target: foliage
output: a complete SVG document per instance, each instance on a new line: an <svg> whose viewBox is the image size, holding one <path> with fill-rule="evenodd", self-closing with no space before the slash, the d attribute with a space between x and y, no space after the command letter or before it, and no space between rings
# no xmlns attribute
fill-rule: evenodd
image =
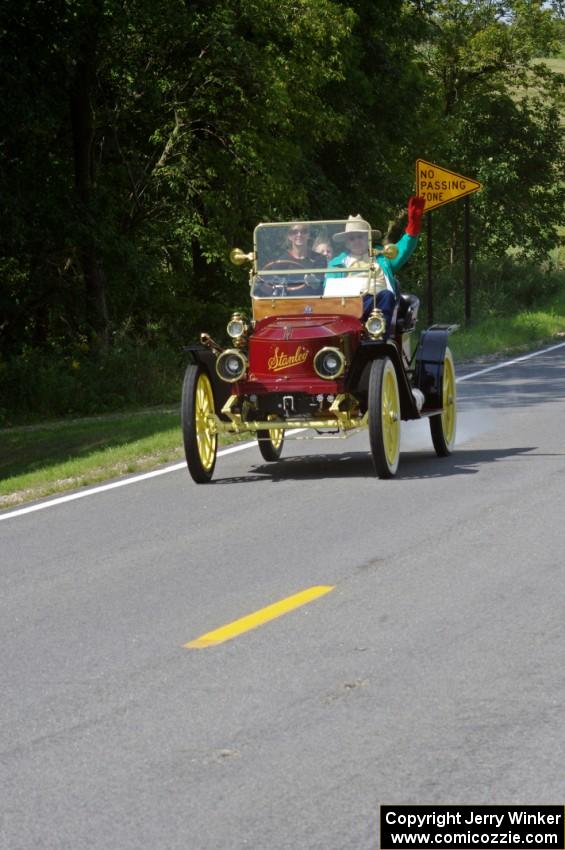
<svg viewBox="0 0 565 850"><path fill-rule="evenodd" d="M129 343L121 346L113 346L106 356L95 358L77 348L73 354L52 351L50 355L31 349L0 363L0 426L72 415L83 415L172 402L177 398L184 369L182 352L176 352L163 346L153 348Z"/></svg>
<svg viewBox="0 0 565 850"><path fill-rule="evenodd" d="M481 261L507 253L539 262L558 241L557 229L563 218L565 157L562 120L565 77L550 70L538 57L560 53L563 35L563 4L522 0L278 0L76 0L5 0L0 11L0 83L3 93L0 140L0 406L35 413L72 409L92 410L135 401L130 388L111 389L99 376L117 365L122 351L141 347L139 374L151 375L152 366L140 362L154 351L178 351L202 329L219 334L231 307L247 305L247 276L227 264L229 249L236 244L249 248L251 232L258 220L340 216L360 212L381 229L399 219L412 186L414 160L420 156L480 179L486 189L473 198L473 249ZM462 218L460 205L452 205L448 214L438 212L434 250L439 272L460 260ZM80 378L67 370L80 350ZM409 274L422 277L422 251Z"/></svg>
<svg viewBox="0 0 565 850"><path fill-rule="evenodd" d="M491 259L474 263L471 271L472 321L481 323L491 318L498 320L513 316L522 311L530 311L540 307L545 308L554 304L560 305L559 297L565 290L565 271L548 268L542 271L537 263L528 263L506 254L497 260ZM442 268L433 278L434 317L436 321L464 324L464 302L463 267L461 263ZM409 289L420 297L422 303L421 312L424 317L427 309L426 290L421 280Z"/></svg>
<svg viewBox="0 0 565 850"><path fill-rule="evenodd" d="M429 72L435 80L441 109L438 127L431 146L426 149L426 158L450 164L451 169L474 177L482 182L484 190L473 197L474 221L480 223L480 238L476 230L475 249L480 257L498 257L510 248L516 249L525 259L540 261L558 240L557 229L562 220L565 203L565 137L560 123L565 103L565 75L553 73L545 64L532 61L538 56L554 53L560 49L558 22L549 4L519 0L493 3L488 0L465 3L454 0L438 0L429 11L429 37L421 48ZM443 232L443 252L451 260L462 242L462 215L460 209L451 213L450 220Z"/></svg>

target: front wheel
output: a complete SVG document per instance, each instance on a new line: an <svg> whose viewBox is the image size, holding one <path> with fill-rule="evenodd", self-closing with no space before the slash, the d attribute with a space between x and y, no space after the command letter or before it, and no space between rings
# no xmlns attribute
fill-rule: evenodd
<svg viewBox="0 0 565 850"><path fill-rule="evenodd" d="M430 428L433 445L437 455L441 457L449 456L452 452L455 444L457 411L455 373L454 360L448 347L444 357L442 381L442 401L443 413L430 417Z"/></svg>
<svg viewBox="0 0 565 850"><path fill-rule="evenodd" d="M265 461L270 462L275 462L280 458L284 442L284 429L274 429L272 430L258 430L257 433L258 444L260 452Z"/></svg>
<svg viewBox="0 0 565 850"><path fill-rule="evenodd" d="M218 437L211 417L214 413L214 398L210 380L206 372L199 366L190 363L186 370L183 385L181 407L181 414L183 438L188 471L196 483L206 483L211 480L216 460Z"/></svg>
<svg viewBox="0 0 565 850"><path fill-rule="evenodd" d="M368 405L369 415L368 420L370 443L374 466L379 478L386 479L393 477L397 470L399 461L401 420L399 388L395 368L390 358L385 357L374 361L371 366L368 389Z"/></svg>

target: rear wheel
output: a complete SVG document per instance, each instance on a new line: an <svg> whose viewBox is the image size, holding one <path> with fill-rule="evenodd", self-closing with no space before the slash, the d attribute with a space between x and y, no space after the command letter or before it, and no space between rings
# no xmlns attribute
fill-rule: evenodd
<svg viewBox="0 0 565 850"><path fill-rule="evenodd" d="M368 390L368 405L369 413L368 422L371 451L376 472L381 479L391 478L396 473L399 461L401 418L399 390L395 367L389 357L372 361Z"/></svg>
<svg viewBox="0 0 565 850"><path fill-rule="evenodd" d="M189 472L196 483L206 483L211 480L216 460L218 438L211 417L215 410L212 387L207 373L199 366L191 364L187 367L183 384L181 407L182 428L185 452Z"/></svg>
<svg viewBox="0 0 565 850"><path fill-rule="evenodd" d="M257 436L259 449L264 460L271 462L277 461L281 455L284 442L284 429L274 429L272 430L257 430Z"/></svg>
<svg viewBox="0 0 565 850"><path fill-rule="evenodd" d="M442 401L443 413L430 417L430 428L433 445L437 455L441 457L449 456L452 452L455 444L457 411L456 393L455 370L453 358L449 349L447 347L444 358L442 382Z"/></svg>

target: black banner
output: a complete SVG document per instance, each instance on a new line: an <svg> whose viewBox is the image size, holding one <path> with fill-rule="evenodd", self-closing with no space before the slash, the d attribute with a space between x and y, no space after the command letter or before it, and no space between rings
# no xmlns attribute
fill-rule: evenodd
<svg viewBox="0 0 565 850"><path fill-rule="evenodd" d="M447 848L460 848L467 850L498 848L537 848L541 850L565 850L564 805L558 805L389 805L381 805L380 810L380 850L405 850L416 847L443 850Z"/></svg>

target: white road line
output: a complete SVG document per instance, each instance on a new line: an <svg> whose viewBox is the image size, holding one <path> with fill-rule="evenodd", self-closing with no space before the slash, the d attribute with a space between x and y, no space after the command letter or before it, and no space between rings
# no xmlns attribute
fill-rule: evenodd
<svg viewBox="0 0 565 850"><path fill-rule="evenodd" d="M77 492L47 500L43 502L0 514L0 521L34 512L65 503L121 487L126 486L186 468L186 462L184 461L160 469L137 475L106 484L88 488ZM218 458L227 455L257 446L257 441L237 444L218 451ZM286 433L290 435L295 434L307 429L291 429Z"/></svg>
<svg viewBox="0 0 565 850"><path fill-rule="evenodd" d="M59 497L4 513L0 514L0 521L13 518L44 509L121 487L126 486L186 468L186 462L181 462L161 469L137 475L111 483L85 489L78 492ZM512 365L555 350L565 346L565 342L547 348L535 351L523 356L491 366L475 372L457 378L457 383ZM218 457L245 450L257 446L255 441L235 445L219 451ZM306 429L292 429L287 434L298 433Z"/></svg>
<svg viewBox="0 0 565 850"><path fill-rule="evenodd" d="M552 351L560 348L565 347L565 342L544 349L535 351L523 356L488 367L473 373L467 374L457 378L456 382L460 382L512 365Z"/></svg>
<svg viewBox="0 0 565 850"><path fill-rule="evenodd" d="M172 466L142 474L110 483L87 489L26 507L17 509L0 515L0 521L10 518L22 515L89 496L151 478L186 467L186 463L179 463Z"/></svg>

